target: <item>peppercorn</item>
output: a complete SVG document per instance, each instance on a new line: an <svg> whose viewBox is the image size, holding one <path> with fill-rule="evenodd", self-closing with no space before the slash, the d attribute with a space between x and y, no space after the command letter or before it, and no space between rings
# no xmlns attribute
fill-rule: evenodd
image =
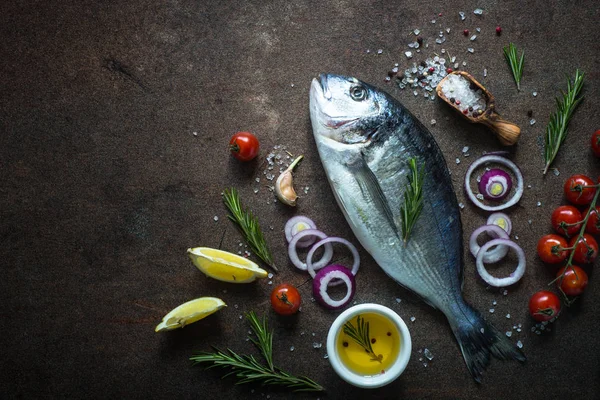
<svg viewBox="0 0 600 400"><path fill-rule="evenodd" d="M427 65L425 61L421 61L420 64L422 67L426 67Z"/></svg>
<svg viewBox="0 0 600 400"><path fill-rule="evenodd" d="M469 112L472 112L473 111L473 107L472 106L468 108Z"/></svg>
<svg viewBox="0 0 600 400"><path fill-rule="evenodd" d="M417 43L420 45L424 44L423 43L423 38L420 36L418 36L417 39Z"/></svg>
<svg viewBox="0 0 600 400"><path fill-rule="evenodd" d="M533 116L533 112L532 110L528 110L527 115L529 116L527 117L531 117Z"/></svg>
<svg viewBox="0 0 600 400"><path fill-rule="evenodd" d="M450 100L450 102L454 104L455 102L455 98L452 97L448 100Z"/></svg>
<svg viewBox="0 0 600 400"><path fill-rule="evenodd" d="M469 34L469 30L467 29L466 28L463 32L464 36L468 36Z"/></svg>

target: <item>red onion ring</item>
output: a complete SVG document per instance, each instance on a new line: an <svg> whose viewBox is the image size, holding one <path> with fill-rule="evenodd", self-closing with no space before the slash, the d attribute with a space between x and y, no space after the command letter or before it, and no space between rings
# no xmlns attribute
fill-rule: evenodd
<svg viewBox="0 0 600 400"><path fill-rule="evenodd" d="M336 237L328 237L323 239L318 242L312 247L307 255L306 263L309 274L314 278L316 274L315 271L323 267L319 266L320 262L313 265L312 258L315 252L320 246L329 244L330 246L332 242L340 243L346 245L352 254L354 260L353 265L351 271L354 276L358 271L360 263L360 259L359 254L355 246L347 240L342 238ZM341 284L341 281L338 281L331 283L331 286L335 286Z"/></svg>
<svg viewBox="0 0 600 400"><path fill-rule="evenodd" d="M468 169L465 178L464 187L468 197L478 207L486 211L499 211L510 207L516 204L522 196L524 189L524 183L522 174L519 168L511 161L501 156L495 155L486 155L474 161ZM514 174L517 180L515 193L509 200L502 204L495 206L489 206L481 202L471 190L470 183L471 176L477 167L488 162L495 162L509 168Z"/></svg>
<svg viewBox="0 0 600 400"><path fill-rule="evenodd" d="M313 295L317 301L327 308L332 309L338 309L343 307L349 303L352 299L355 291L355 279L353 274L345 267L338 265L330 265L320 270L313 279ZM332 280L345 284L347 288L347 294L340 300L333 300L327 292L329 286Z"/></svg>
<svg viewBox="0 0 600 400"><path fill-rule="evenodd" d="M500 212L492 213L487 220L486 225L495 225L499 226L504 230L505 230L508 235L510 235L512 228L512 223L510 219L506 214ZM500 238L494 231L489 231L488 234L493 238ZM506 223L497 223L502 220Z"/></svg>
<svg viewBox="0 0 600 400"><path fill-rule="evenodd" d="M479 193L483 194L484 198L488 200L496 200L496 201L504 199L509 193L512 187L512 180L509 174L503 170L498 168L493 168L483 174L478 184ZM501 193L493 193L494 187L501 187Z"/></svg>
<svg viewBox="0 0 600 400"><path fill-rule="evenodd" d="M294 232L294 228L298 223L303 223L310 227L307 229L317 229L316 223L307 217L303 216L296 216L289 219L286 223L284 230L287 242L289 243L292 239L298 232ZM301 240L297 243L297 247L304 248L308 247L314 243L318 239L314 236L306 236Z"/></svg>
<svg viewBox="0 0 600 400"><path fill-rule="evenodd" d="M525 255L523 250L515 243L506 239L493 239L482 246L481 249L477 255L476 260L477 271L483 280L490 285L496 287L502 287L511 285L519 281L524 274L526 267ZM483 260L483 256L486 254L487 250L493 246L499 246L501 245L509 247L514 249L518 257L518 264L514 272L511 273L508 277L502 278L497 278L489 274L485 268Z"/></svg>
<svg viewBox="0 0 600 400"><path fill-rule="evenodd" d="M503 239L509 239L508 234L500 227L496 225L483 225L475 230L471 235L469 241L469 248L473 256L477 258L482 248L477 242L477 239L482 232L494 232L499 237ZM496 263L507 255L509 248L506 246L500 245L482 255L482 260L486 263Z"/></svg>
<svg viewBox="0 0 600 400"><path fill-rule="evenodd" d="M299 240L307 236L314 236L324 240L328 237L326 234L318 230L312 229L306 229L294 235L288 246L288 254L291 261L298 269L305 271L307 270L307 263L300 260L296 250L297 244ZM325 266L331 259L333 255L333 248L331 244L327 243L323 254L320 260L314 264L313 268L315 267L319 269ZM310 253L311 259L314 252ZM314 277L314 272L312 276Z"/></svg>

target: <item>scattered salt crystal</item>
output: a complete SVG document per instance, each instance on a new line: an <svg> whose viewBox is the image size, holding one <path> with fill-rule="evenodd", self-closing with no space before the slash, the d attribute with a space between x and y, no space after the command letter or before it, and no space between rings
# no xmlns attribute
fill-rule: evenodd
<svg viewBox="0 0 600 400"><path fill-rule="evenodd" d="M533 97L537 97L537 92L535 91L532 92Z"/></svg>
<svg viewBox="0 0 600 400"><path fill-rule="evenodd" d="M411 322L413 322L417 319L413 316L410 317Z"/></svg>
<svg viewBox="0 0 600 400"><path fill-rule="evenodd" d="M268 278L271 279L273 278L273 274L272 273L268 273Z"/></svg>
<svg viewBox="0 0 600 400"><path fill-rule="evenodd" d="M462 63L463 66L466 66L467 64L466 60L465 62L464 60Z"/></svg>
<svg viewBox="0 0 600 400"><path fill-rule="evenodd" d="M536 122L536 120L535 119L531 119L530 122L530 124L531 126L535 124Z"/></svg>
<svg viewBox="0 0 600 400"><path fill-rule="evenodd" d="M466 18L465 13L463 11L459 11L459 15L461 19L461 21L464 21Z"/></svg>
<svg viewBox="0 0 600 400"><path fill-rule="evenodd" d="M528 222L531 226L532 223L532 220L530 219L529 218Z"/></svg>
<svg viewBox="0 0 600 400"><path fill-rule="evenodd" d="M497 305L497 301L494 300L492 303L494 306Z"/></svg>
<svg viewBox="0 0 600 400"><path fill-rule="evenodd" d="M268 282L269 285L272 285L272 281L270 279Z"/></svg>
<svg viewBox="0 0 600 400"><path fill-rule="evenodd" d="M462 153L467 153L469 151L469 147L468 146L464 146L462 150Z"/></svg>
<svg viewBox="0 0 600 400"><path fill-rule="evenodd" d="M483 334L485 331L485 329L484 328L480 328L480 332Z"/></svg>
<svg viewBox="0 0 600 400"><path fill-rule="evenodd" d="M377 52L377 54L382 54L383 52L383 50L382 49L378 49Z"/></svg>
<svg viewBox="0 0 600 400"><path fill-rule="evenodd" d="M238 318L241 320L243 318L242 314L241 316L240 314Z"/></svg>
<svg viewBox="0 0 600 400"><path fill-rule="evenodd" d="M476 15L481 15L483 14L483 10L479 8L476 9L472 12Z"/></svg>
<svg viewBox="0 0 600 400"><path fill-rule="evenodd" d="M480 193L476 195L476 198L480 200L484 200L484 198L483 194Z"/></svg>
<svg viewBox="0 0 600 400"><path fill-rule="evenodd" d="M329 358L328 354L326 354L322 357L325 359L328 359Z"/></svg>
<svg viewBox="0 0 600 400"><path fill-rule="evenodd" d="M453 63L456 61L456 56L452 56L450 61Z"/></svg>
<svg viewBox="0 0 600 400"><path fill-rule="evenodd" d="M219 217L218 219L218 216L215 215L213 218L213 219L215 222L218 221Z"/></svg>
<svg viewBox="0 0 600 400"><path fill-rule="evenodd" d="M465 205L461 202L458 204L460 209L464 209Z"/></svg>
<svg viewBox="0 0 600 400"><path fill-rule="evenodd" d="M421 357L419 357L419 361L422 362L423 360L423 358Z"/></svg>
<svg viewBox="0 0 600 400"><path fill-rule="evenodd" d="M417 96L418 94L419 93L415 90L416 91L413 91L414 96Z"/></svg>
<svg viewBox="0 0 600 400"><path fill-rule="evenodd" d="M419 35L420 32L422 32L418 29L414 29L413 33L415 34L413 35Z"/></svg>
<svg viewBox="0 0 600 400"><path fill-rule="evenodd" d="M539 201L536 203L537 207L539 207L543 204Z"/></svg>
<svg viewBox="0 0 600 400"><path fill-rule="evenodd" d="M428 365L427 361L426 363L425 361L423 364L424 367L427 367Z"/></svg>
<svg viewBox="0 0 600 400"><path fill-rule="evenodd" d="M435 24L436 22L436 20L434 19L430 21L432 22L430 23Z"/></svg>
<svg viewBox="0 0 600 400"><path fill-rule="evenodd" d="M507 331L506 334L507 337L511 337L512 335L512 331Z"/></svg>
<svg viewBox="0 0 600 400"><path fill-rule="evenodd" d="M481 28L477 27L476 30L479 34L481 32Z"/></svg>
<svg viewBox="0 0 600 400"><path fill-rule="evenodd" d="M399 298L397 298L395 299L397 303L400 303L401 301L401 299Z"/></svg>
<svg viewBox="0 0 600 400"><path fill-rule="evenodd" d="M413 55L411 51L406 51L405 54L405 56L409 59L413 57Z"/></svg>
<svg viewBox="0 0 600 400"><path fill-rule="evenodd" d="M195 130L192 134L194 135L192 136L198 136L198 134Z"/></svg>
<svg viewBox="0 0 600 400"><path fill-rule="evenodd" d="M460 159L458 158L456 158L456 162L455 160L456 164L460 164Z"/></svg>
<svg viewBox="0 0 600 400"><path fill-rule="evenodd" d="M472 53L474 53L474 48L467 48L467 52Z"/></svg>
<svg viewBox="0 0 600 400"><path fill-rule="evenodd" d="M516 345L517 345L518 348L523 348L523 343L519 340Z"/></svg>
<svg viewBox="0 0 600 400"><path fill-rule="evenodd" d="M433 118L430 122L431 125L435 125L436 124L436 120L434 119Z"/></svg>
<svg viewBox="0 0 600 400"><path fill-rule="evenodd" d="M489 311L490 313L494 313L495 311L495 309L494 308L490 308Z"/></svg>
<svg viewBox="0 0 600 400"><path fill-rule="evenodd" d="M516 235L514 236L515 240L519 240L519 239L518 235Z"/></svg>
<svg viewBox="0 0 600 400"><path fill-rule="evenodd" d="M292 353L295 349L295 347L293 346L292 347L291 345L290 350Z"/></svg>
<svg viewBox="0 0 600 400"><path fill-rule="evenodd" d="M431 361L434 357L432 353L431 353L429 349L425 348L423 352L424 356L429 360Z"/></svg>
<svg viewBox="0 0 600 400"><path fill-rule="evenodd" d="M253 191L256 195L259 191L259 189L258 188L254 188Z"/></svg>
<svg viewBox="0 0 600 400"><path fill-rule="evenodd" d="M459 64L457 61L454 65L454 69L458 69L459 68Z"/></svg>
<svg viewBox="0 0 600 400"><path fill-rule="evenodd" d="M512 318L511 317L510 313L506 315L506 318L508 319Z"/></svg>
<svg viewBox="0 0 600 400"><path fill-rule="evenodd" d="M317 349L322 348L322 343L313 342L312 347L313 345L313 348Z"/></svg>
<svg viewBox="0 0 600 400"><path fill-rule="evenodd" d="M477 37L477 35L473 35L470 37L470 41L475 41Z"/></svg>
<svg viewBox="0 0 600 400"><path fill-rule="evenodd" d="M508 294L508 290L504 290L503 293L504 297L505 296Z"/></svg>
<svg viewBox="0 0 600 400"><path fill-rule="evenodd" d="M316 335L313 331L312 334L313 337L316 336Z"/></svg>

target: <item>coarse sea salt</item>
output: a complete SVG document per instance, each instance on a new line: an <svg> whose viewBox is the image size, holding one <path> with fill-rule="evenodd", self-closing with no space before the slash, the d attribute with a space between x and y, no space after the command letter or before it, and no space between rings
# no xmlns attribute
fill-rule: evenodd
<svg viewBox="0 0 600 400"><path fill-rule="evenodd" d="M478 110L485 110L486 106L486 100L480 89L475 90L471 89L469 81L461 75L450 74L444 82L441 89L445 97L455 104L462 110L466 109L470 112L475 112Z"/></svg>

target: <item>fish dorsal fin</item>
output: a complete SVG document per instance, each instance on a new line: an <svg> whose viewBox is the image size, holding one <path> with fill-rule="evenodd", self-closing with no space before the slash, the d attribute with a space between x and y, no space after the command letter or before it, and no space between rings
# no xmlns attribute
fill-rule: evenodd
<svg viewBox="0 0 600 400"><path fill-rule="evenodd" d="M382 211L386 219L395 232L396 236L399 236L398 228L395 222L394 217L388 202L374 173L369 167L363 157L359 157L349 166L352 170L362 193L365 196L372 199L376 207Z"/></svg>

